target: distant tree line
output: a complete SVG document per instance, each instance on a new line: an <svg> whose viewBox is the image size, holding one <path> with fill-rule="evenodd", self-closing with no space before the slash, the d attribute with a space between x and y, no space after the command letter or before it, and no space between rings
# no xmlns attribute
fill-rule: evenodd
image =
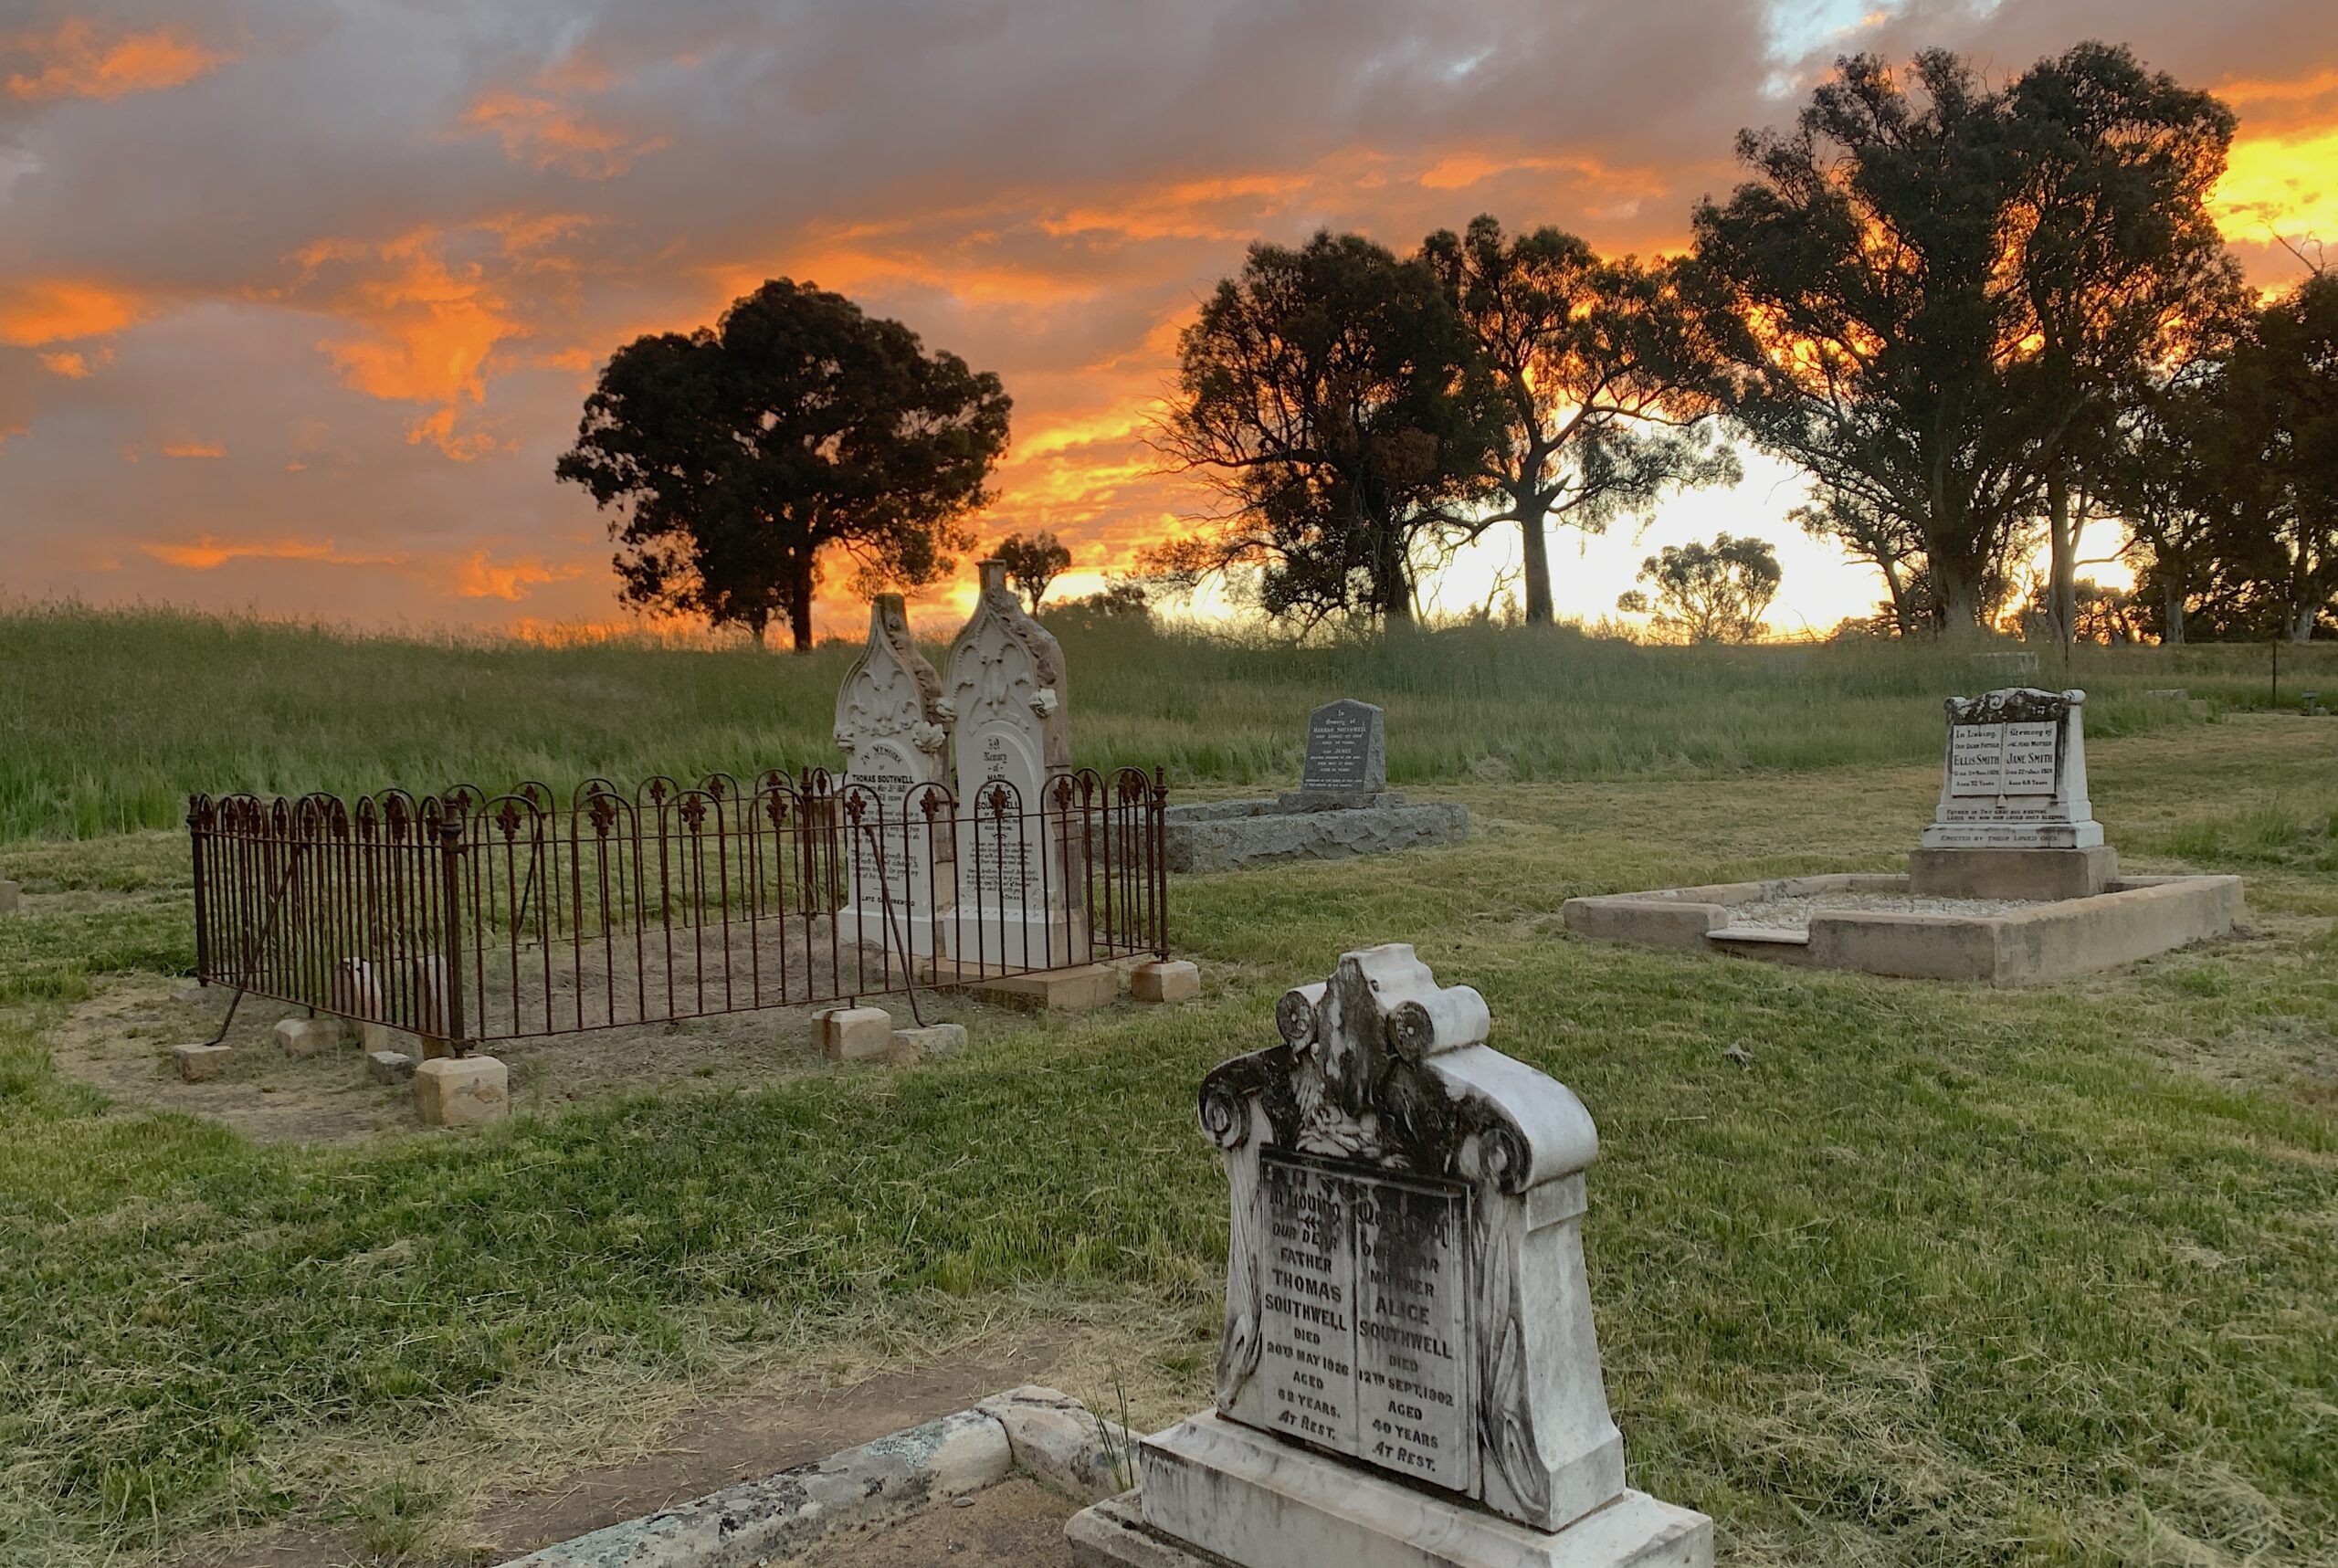
<svg viewBox="0 0 2338 1568"><path fill-rule="evenodd" d="M1739 478L1724 433L1803 468L1817 497L1796 521L1877 568L1888 594L1884 625L1901 635L1970 635L1996 621L2020 595L2019 566L2043 536L2051 565L2033 608L2062 640L2104 626L2102 589L2080 604L2080 548L2090 522L2122 524L2154 636L2306 637L2333 624L2338 558L2338 282L2320 272L2263 305L2252 300L2206 205L2228 152L2235 119L2221 101L2143 68L2126 49L2087 43L1993 89L1957 56L1930 51L1899 72L1869 56L1843 58L1787 131L1740 134L1748 180L1692 213L1693 251L1674 260L1606 259L1554 227L1511 237L1490 216L1402 257L1360 236L1322 234L1299 248L1258 244L1181 337L1179 384L1157 445L1221 498L1218 514L1146 556L1153 575L1175 584L1240 572L1268 616L1310 623L1338 616L1402 623L1415 613L1417 576L1493 528L1519 526L1528 622L1553 618L1547 525L1596 531L1648 516L1667 494Z"/></svg>
<svg viewBox="0 0 2338 1568"><path fill-rule="evenodd" d="M1887 595L1878 622L1893 634L1968 636L2024 609L2050 635L2308 638L2338 616L2338 287L2322 269L2270 300L2252 298L2207 209L2236 123L2224 103L2143 68L2126 49L2085 43L1995 87L1954 54L1925 52L1901 71L1869 55L1843 58L1786 130L1739 134L1745 181L1691 213L1692 249L1675 259L1606 258L1554 226L1511 236L1489 216L1400 255L1356 233L1253 247L1180 336L1178 381L1154 434L1164 459L1216 493L1215 512L1140 556L1144 581L1174 589L1229 578L1269 616L1304 627L1336 618L1400 626L1416 616L1421 578L1496 529L1518 529L1527 622L1553 618L1549 527L1594 532L1647 518L1669 495L1740 479L1734 440L1799 467L1813 490L1796 521L1876 568ZM923 585L951 573L1007 437L1009 401L997 380L832 293L781 279L734 304L715 328L641 337L611 358L556 472L614 510L623 598L764 634L775 619L808 647L814 591L831 559L850 560L857 588ZM1710 581L1767 603L1777 584L1725 533L1700 560L1651 557L1648 576L1672 628L1747 627L1741 613L1690 611L1666 595ZM1036 610L1069 554L1047 532L1004 542L1014 582ZM2116 526L2139 587L2123 596L2080 580L2083 537ZM2043 538L2050 569L2033 589L2021 569Z"/></svg>

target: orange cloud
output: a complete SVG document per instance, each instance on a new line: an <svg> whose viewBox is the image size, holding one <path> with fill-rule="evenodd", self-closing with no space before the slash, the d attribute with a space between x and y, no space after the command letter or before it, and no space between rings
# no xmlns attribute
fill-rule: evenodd
<svg viewBox="0 0 2338 1568"><path fill-rule="evenodd" d="M626 173L637 158L670 144L669 137L637 137L620 127L601 123L546 93L490 89L465 114L464 124L474 130L496 133L507 157L540 169L556 168L588 179L606 179Z"/></svg>
<svg viewBox="0 0 2338 1568"><path fill-rule="evenodd" d="M395 565L403 563L403 556L349 554L337 550L332 542L282 538L268 541L224 542L207 534L184 544L144 542L140 547L144 553L165 563L196 571L210 571L237 559L264 559L302 561L354 565Z"/></svg>
<svg viewBox="0 0 2338 1568"><path fill-rule="evenodd" d="M536 559L500 563L492 561L485 550L473 552L459 566L456 579L456 592L464 598L489 598L515 602L526 597L532 586L573 579L583 574L583 565L552 565Z"/></svg>
<svg viewBox="0 0 2338 1568"><path fill-rule="evenodd" d="M2338 238L2338 128L2326 128L2291 135L2241 136L2234 142L2226 174L2212 196L2212 206L2227 238L2238 242L2265 239L2269 234L2291 237L2312 235Z"/></svg>
<svg viewBox="0 0 2338 1568"><path fill-rule="evenodd" d="M0 50L34 57L33 70L10 73L5 83L10 97L33 103L68 97L110 100L130 93L174 88L203 76L231 58L169 27L144 33L103 33L89 20L73 16L48 34L0 37Z"/></svg>
<svg viewBox="0 0 2338 1568"><path fill-rule="evenodd" d="M103 283L68 279L0 279L0 342L24 347L36 347L56 342L104 335L117 331L137 319L141 309L134 295Z"/></svg>
<svg viewBox="0 0 2338 1568"><path fill-rule="evenodd" d="M433 446L456 460L470 460L500 447L496 437L457 429L461 407L482 404L499 345L533 334L522 308L542 313L574 288L575 264L550 247L586 222L567 215L508 215L458 229L426 226L383 243L334 239L319 241L294 254L303 277L282 299L345 322L353 331L318 342L346 385L381 399L437 405L407 427L410 444Z"/></svg>
<svg viewBox="0 0 2338 1568"><path fill-rule="evenodd" d="M44 367L53 374L69 379L86 379L92 372L84 355L77 352L42 353L37 357Z"/></svg>
<svg viewBox="0 0 2338 1568"><path fill-rule="evenodd" d="M188 459L211 459L224 457L226 449L221 444L199 442L184 442L165 445L161 450L165 458Z"/></svg>

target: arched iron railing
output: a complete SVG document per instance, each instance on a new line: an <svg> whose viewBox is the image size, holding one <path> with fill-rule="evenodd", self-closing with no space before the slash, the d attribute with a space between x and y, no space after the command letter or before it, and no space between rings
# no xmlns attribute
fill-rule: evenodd
<svg viewBox="0 0 2338 1568"><path fill-rule="evenodd" d="M497 795L463 784L421 798L395 788L356 800L194 796L189 805L199 975L211 983L448 1042L453 1047L786 1005L809 1005L1166 952L1165 785L1157 772L1079 770L1048 778L1033 802L1005 779L983 784L967 804L936 783L896 795L815 769L795 776L765 770L750 785L719 772L687 786L661 774L627 789L595 777L560 799L533 780Z"/></svg>

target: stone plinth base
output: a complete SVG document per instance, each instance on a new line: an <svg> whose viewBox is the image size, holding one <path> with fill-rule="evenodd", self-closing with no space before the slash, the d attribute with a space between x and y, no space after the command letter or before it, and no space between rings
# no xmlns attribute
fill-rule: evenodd
<svg viewBox="0 0 2338 1568"><path fill-rule="evenodd" d="M1090 1010L1112 1005L1119 995L1119 973L1107 964L1090 964L1069 968L974 982L974 994L984 1001L1032 1012L1053 1010Z"/></svg>
<svg viewBox="0 0 2338 1568"><path fill-rule="evenodd" d="M1205 803L1168 808L1164 852L1171 871L1202 873L1292 861L1334 859L1460 842L1468 834L1467 807L1456 803L1405 804L1402 795L1384 793L1355 797L1361 804L1349 806L1325 803L1320 792L1303 792L1277 799Z"/></svg>
<svg viewBox="0 0 2338 1568"><path fill-rule="evenodd" d="M504 1120L509 1114L508 1069L499 1058L477 1055L462 1058L446 1057L424 1061L415 1069L414 1098L419 1120L427 1126L456 1127L485 1124Z"/></svg>
<svg viewBox="0 0 2338 1568"><path fill-rule="evenodd" d="M1918 848L1909 856L1909 891L1922 897L1980 900L2054 900L2093 897L2106 890L2117 876L2117 851L2106 845L2069 849Z"/></svg>
<svg viewBox="0 0 2338 1568"><path fill-rule="evenodd" d="M1138 965L1131 971L1131 994L1133 1000L1143 1003L1164 1004L1185 1001L1198 995L1200 987L1197 966L1190 961L1153 960Z"/></svg>
<svg viewBox="0 0 2338 1568"><path fill-rule="evenodd" d="M2096 847L2106 842L2101 824L2090 818L2061 822L2021 823L1973 822L1936 822L1924 829L1920 843L1926 849L2071 850Z"/></svg>
<svg viewBox="0 0 2338 1568"><path fill-rule="evenodd" d="M1140 1456L1142 1495L1111 1499L1076 1516L1067 1530L1076 1568L1710 1568L1713 1529L1708 1517L1630 1490L1557 1532L1543 1532L1344 1461L1302 1450L1212 1415L1200 1415L1145 1441Z"/></svg>

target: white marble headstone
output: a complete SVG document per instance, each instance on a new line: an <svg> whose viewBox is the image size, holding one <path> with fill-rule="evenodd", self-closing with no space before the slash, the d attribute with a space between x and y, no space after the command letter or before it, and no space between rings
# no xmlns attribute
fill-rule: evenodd
<svg viewBox="0 0 2338 1568"><path fill-rule="evenodd" d="M1490 1017L1472 988L1442 987L1406 944L1346 953L1331 980L1288 993L1277 1012L1283 1046L1224 1064L1204 1082L1203 1125L1223 1151L1233 1190L1226 1327L1216 1380L1217 1412L1227 1419L1460 1497L1536 1529L1553 1531L1623 1493L1622 1442L1607 1413L1580 1244L1585 1172L1597 1148L1592 1120L1566 1087L1484 1045Z"/></svg>
<svg viewBox="0 0 2338 1568"><path fill-rule="evenodd" d="M1069 962L1079 895L1060 830L1057 781L1068 776L1070 762L1063 658L1056 639L1028 616L1006 583L1004 563L985 561L976 607L948 655L943 713L953 726L959 816L958 856L961 957L1035 968Z"/></svg>
<svg viewBox="0 0 2338 1568"><path fill-rule="evenodd" d="M1922 834L1923 848L2080 849L2105 842L2088 796L2082 719L2085 692L2074 689L2059 692L2012 687L1969 698L1946 700L1947 736L1942 790L1934 822Z"/></svg>
<svg viewBox="0 0 2338 1568"><path fill-rule="evenodd" d="M947 728L942 721L941 679L911 638L901 595L880 593L872 602L868 642L838 689L834 739L848 759L841 782L839 824L845 837L853 887L842 935L875 947L886 944L889 910L892 940L920 952L932 952L933 924L955 896L946 830L937 857L922 784L946 785Z"/></svg>

